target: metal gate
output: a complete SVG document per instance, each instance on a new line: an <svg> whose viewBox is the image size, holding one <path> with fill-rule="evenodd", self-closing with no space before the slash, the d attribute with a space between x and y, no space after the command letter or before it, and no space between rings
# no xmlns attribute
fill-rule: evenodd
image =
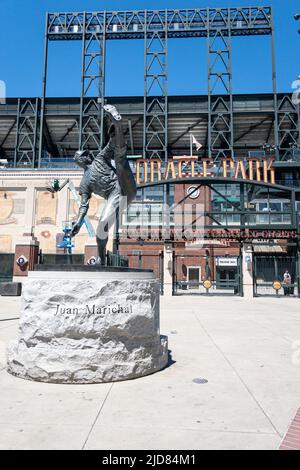
<svg viewBox="0 0 300 470"><path fill-rule="evenodd" d="M160 280L160 291L162 296L164 293L164 255L163 251L156 253L150 252L148 253L137 250L133 250L131 254L126 254L128 261L128 266L132 268L147 269L152 269L156 277L156 278Z"/></svg>
<svg viewBox="0 0 300 470"><path fill-rule="evenodd" d="M0 282L11 282L13 279L13 274L14 258L14 254L0 254Z"/></svg>
<svg viewBox="0 0 300 470"><path fill-rule="evenodd" d="M254 256L253 265L254 296L278 296L276 297L286 296L295 297L299 296L299 264L297 254L293 256L282 255L272 256L258 255ZM286 270L290 276L291 283L284 282L284 279Z"/></svg>
<svg viewBox="0 0 300 470"><path fill-rule="evenodd" d="M204 295L242 295L242 270L241 255L225 255L215 250L213 256L208 249L206 254L188 254L186 253L180 254L173 252L172 287L172 291L173 295L189 295L193 294Z"/></svg>

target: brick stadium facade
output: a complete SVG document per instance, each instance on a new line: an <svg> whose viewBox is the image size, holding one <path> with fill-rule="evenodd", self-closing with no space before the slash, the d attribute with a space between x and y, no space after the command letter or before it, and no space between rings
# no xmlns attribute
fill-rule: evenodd
<svg viewBox="0 0 300 470"><path fill-rule="evenodd" d="M295 219L300 208L300 161L298 148L289 145L294 138L298 138L299 115L290 95L277 95L281 111L274 109L274 95L233 96L233 129L235 137L234 159L224 157L217 159L208 158L209 150L206 143L208 130L207 97L169 97L169 151L167 185L162 162L161 185L154 185L159 182L156 159L148 159L148 180L143 173L143 98L112 98L107 101L117 104L123 116L124 130L127 136L129 157L134 171L140 161L139 179L140 187L136 202L132 204L129 223L125 217L119 243L119 252L128 256L129 265L152 268L165 286L172 286L175 293L218 293L245 294L245 288L256 294L277 294L271 284L276 279L282 280L283 271L287 268L292 272L294 295L298 295L298 223ZM55 179L64 180L68 177L78 187L82 173L73 166L72 157L78 148L79 136L76 124L79 111L79 99L48 99L45 104L45 121L48 129L44 137L44 148L39 166L27 160L32 152L29 129L35 117L31 99L9 99L0 108L0 126L1 158L8 163L0 171L0 248L1 256L9 256L8 268L2 269L2 277L21 274L12 258L17 248L30 234L38 240L40 249L48 261L63 252L56 246L62 235L62 223L76 219L77 205L68 189L54 195L46 191L47 181ZM124 238L124 228L130 230L133 226L160 231L163 201L181 210L172 214L171 234L143 239L136 237ZM74 254L80 262L88 262L95 252L95 244L84 227L75 242ZM204 226L204 237L188 239L174 236L175 227L180 236L183 220L180 212L183 208L190 225L200 223L200 231ZM190 159L190 129L203 145L193 162L177 163L183 158ZM89 213L92 225L96 227L103 203L101 198L93 197ZM286 116L291 118L279 128L274 127L277 119ZM256 267L256 274L249 275L249 256ZM276 132L280 138L282 148L274 148ZM208 291L203 286L203 281L209 279L213 285ZM25 118L20 136L17 121ZM24 118L19 115L21 100L24 106ZM269 147L261 148L261 142L269 142ZM153 167L152 187L151 182L151 160ZM244 232L251 229L252 236ZM21 138L22 146L16 147ZM112 238L109 249L113 250ZM241 214L242 206L246 212Z"/></svg>

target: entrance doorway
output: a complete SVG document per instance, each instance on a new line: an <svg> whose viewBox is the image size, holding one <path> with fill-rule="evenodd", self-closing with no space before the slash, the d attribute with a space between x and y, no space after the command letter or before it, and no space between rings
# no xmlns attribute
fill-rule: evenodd
<svg viewBox="0 0 300 470"><path fill-rule="evenodd" d="M199 290L201 279L201 267L197 267L189 266L188 269L188 288L191 289L197 289Z"/></svg>
<svg viewBox="0 0 300 470"><path fill-rule="evenodd" d="M216 283L216 288L218 289L222 289L227 290L231 288L236 289L236 288L238 284L238 271L237 267L235 268L219 268L221 267L217 268Z"/></svg>

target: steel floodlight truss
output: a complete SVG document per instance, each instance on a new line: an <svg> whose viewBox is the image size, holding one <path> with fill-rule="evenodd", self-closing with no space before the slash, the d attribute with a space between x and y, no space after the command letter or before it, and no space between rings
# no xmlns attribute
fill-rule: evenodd
<svg viewBox="0 0 300 470"><path fill-rule="evenodd" d="M278 133L278 147L280 151L280 160L293 160L293 148L300 148L300 107L299 103L294 102L291 96L287 95L278 96L276 113L277 117Z"/></svg>
<svg viewBox="0 0 300 470"><path fill-rule="evenodd" d="M18 99L17 119L16 126L16 140L15 144L14 167L25 166L33 168L36 160L38 145L37 147L38 129L38 120L40 100L37 98L35 99Z"/></svg>
<svg viewBox="0 0 300 470"><path fill-rule="evenodd" d="M144 157L167 159L168 129L168 75L167 62L168 38L178 38L199 37L208 38L208 146L210 156L217 159L221 156L233 156L233 132L231 38L237 36L269 35L273 36L273 24L272 7L208 8L161 10L147 10L64 13L47 13L45 39L44 82L41 115L40 159L42 155L42 144L45 109L48 47L49 41L82 41L81 109L80 114L79 148L87 148L97 153L103 142L103 114L102 107L105 97L105 48L106 40L121 39L143 39L145 43L144 52L145 56L144 85ZM274 43L272 39L274 106L277 110ZM91 95L91 89L97 90Z"/></svg>

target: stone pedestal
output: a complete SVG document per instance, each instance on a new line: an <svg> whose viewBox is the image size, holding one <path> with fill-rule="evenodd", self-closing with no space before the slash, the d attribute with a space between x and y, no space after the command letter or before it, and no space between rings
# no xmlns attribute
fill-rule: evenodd
<svg viewBox="0 0 300 470"><path fill-rule="evenodd" d="M96 266L59 266L46 266L39 267L47 270L30 272L23 285L22 304L18 340L9 345L7 357L7 368L9 372L19 377L38 381L60 383L93 383L117 381L141 377L155 372L165 367L168 361L168 352L167 337L160 337L159 318L159 282L155 280L152 271L133 270L128 268L100 268Z"/></svg>

